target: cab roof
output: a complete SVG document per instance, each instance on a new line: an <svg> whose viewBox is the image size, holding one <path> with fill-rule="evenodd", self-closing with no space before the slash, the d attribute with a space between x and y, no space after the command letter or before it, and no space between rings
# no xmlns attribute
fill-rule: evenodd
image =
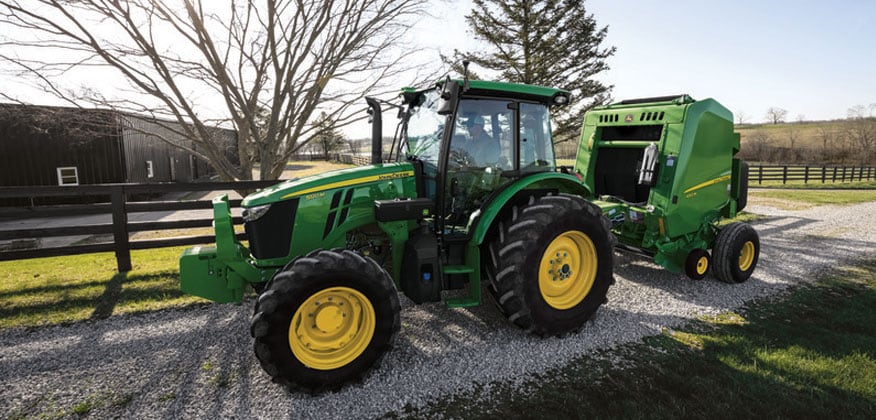
<svg viewBox="0 0 876 420"><path fill-rule="evenodd" d="M525 84L478 80L469 80L469 90L464 93L464 96L485 96L504 97L524 99L553 104L556 97L559 95L570 97L570 92L563 89L553 88L542 86ZM420 89L407 87L402 90L404 95L414 94L428 90L432 88ZM462 86L464 85L464 80L460 79L451 80ZM434 86L438 86L444 81L438 81Z"/></svg>

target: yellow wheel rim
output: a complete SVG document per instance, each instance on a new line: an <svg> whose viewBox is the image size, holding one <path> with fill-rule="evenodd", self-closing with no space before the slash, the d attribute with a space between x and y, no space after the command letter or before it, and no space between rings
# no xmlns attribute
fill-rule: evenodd
<svg viewBox="0 0 876 420"><path fill-rule="evenodd" d="M704 255L705 256L702 256L698 259L696 267L696 271L698 275L702 275L706 273L708 269L709 263L708 257Z"/></svg>
<svg viewBox="0 0 876 420"><path fill-rule="evenodd" d="M321 370L331 370L347 365L361 355L371 341L374 334L376 323L376 315L370 300L357 290L345 287L331 287L313 294L297 309L291 320L288 336L290 348L297 359L310 368Z"/></svg>
<svg viewBox="0 0 876 420"><path fill-rule="evenodd" d="M585 234L579 231L567 231L554 239L547 247L540 261L538 278L540 293L547 304L556 309L563 310L571 308L577 305L587 296L595 281L598 265L596 249L591 239Z"/></svg>
<svg viewBox="0 0 876 420"><path fill-rule="evenodd" d="M739 262L739 267L741 271L747 271L751 267L754 262L756 252L754 243L752 241L748 241L744 243L740 253Z"/></svg>

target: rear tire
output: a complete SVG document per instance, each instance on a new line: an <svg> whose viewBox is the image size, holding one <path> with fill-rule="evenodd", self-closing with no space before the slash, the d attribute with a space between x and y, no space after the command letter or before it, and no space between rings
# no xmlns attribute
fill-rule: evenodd
<svg viewBox="0 0 876 420"><path fill-rule="evenodd" d="M400 327L400 307L397 293L390 276L374 261L350 250L336 251L321 250L296 259L278 273L258 298L251 324L255 353L261 365L274 381L287 387L290 391L301 390L312 392L337 389L348 383L362 379L392 347Z"/></svg>
<svg viewBox="0 0 876 420"><path fill-rule="evenodd" d="M727 283L742 283L750 277L756 267L759 257L759 238L757 233L748 223L734 222L723 227L716 238L713 250L713 266L716 277L720 280Z"/></svg>
<svg viewBox="0 0 876 420"><path fill-rule="evenodd" d="M500 224L497 236L491 244L487 271L499 305L509 321L523 329L542 336L561 335L578 330L590 318L605 301L608 288L613 282L613 251L609 233L599 208L577 196L561 194L531 199L527 205L513 207L510 215Z"/></svg>

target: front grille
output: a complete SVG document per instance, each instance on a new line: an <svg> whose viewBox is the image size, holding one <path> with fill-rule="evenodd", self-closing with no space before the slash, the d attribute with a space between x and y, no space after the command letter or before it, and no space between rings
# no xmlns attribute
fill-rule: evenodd
<svg viewBox="0 0 876 420"><path fill-rule="evenodd" d="M260 218L252 222L248 222L244 224L249 243L250 251L253 257L257 259L279 258L286 257L289 253L295 218L299 200L297 198L289 200L273 203L268 211Z"/></svg>

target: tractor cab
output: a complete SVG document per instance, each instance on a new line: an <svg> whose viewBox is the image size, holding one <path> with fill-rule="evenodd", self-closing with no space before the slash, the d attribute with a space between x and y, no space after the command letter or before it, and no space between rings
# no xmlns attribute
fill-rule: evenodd
<svg viewBox="0 0 876 420"><path fill-rule="evenodd" d="M421 162L425 197L435 202L440 228L439 232L451 237L466 237L477 222L480 211L493 195L522 177L535 173L556 171L551 133L550 106L568 103L568 92L557 89L492 82L472 81L468 82L448 80L433 88L420 90L406 89L403 96L407 109L403 124L400 159ZM524 91L515 93L511 87Z"/></svg>

